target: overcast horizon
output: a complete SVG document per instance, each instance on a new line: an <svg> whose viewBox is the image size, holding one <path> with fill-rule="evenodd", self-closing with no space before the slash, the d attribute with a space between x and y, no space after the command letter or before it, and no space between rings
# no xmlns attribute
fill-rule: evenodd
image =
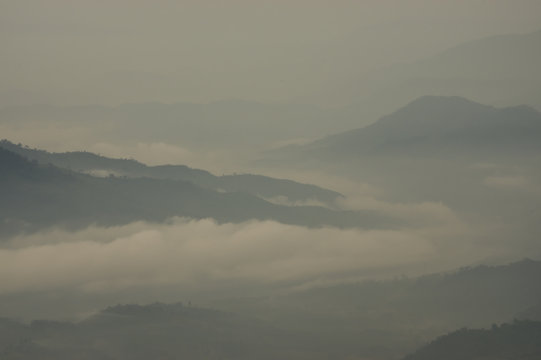
<svg viewBox="0 0 541 360"><path fill-rule="evenodd" d="M541 4L536 0L457 1L437 2L421 0L381 2L377 1L232 1L163 1L150 3L133 1L83 2L59 1L35 2L5 1L1 2L1 39L3 53L1 105L34 104L72 105L77 104L114 104L157 101L166 103L185 102L206 103L220 100L237 99L262 102L310 103L327 106L322 100L327 88L338 92L351 81L370 72L398 63L415 61L469 41L497 35L534 32L541 29Z"/></svg>

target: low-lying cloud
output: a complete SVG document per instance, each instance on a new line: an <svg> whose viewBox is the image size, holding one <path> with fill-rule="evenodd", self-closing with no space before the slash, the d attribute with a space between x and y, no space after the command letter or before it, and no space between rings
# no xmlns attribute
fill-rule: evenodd
<svg viewBox="0 0 541 360"><path fill-rule="evenodd" d="M463 241L455 241L453 246L445 245L445 233L425 229L405 231L383 230L373 231L343 230L331 228L313 229L276 223L271 221L260 222L256 221L239 224L218 224L211 220L190 220L176 218L165 224L150 224L142 222L111 228L93 227L77 232L56 230L15 238L9 248L0 249L0 294L70 288L82 291L108 291L133 286L159 285L202 286L218 281L266 284L300 284L344 273L360 273L364 270L404 267L420 264L437 268L443 258L452 259L452 262L473 261ZM442 255L441 246L453 249L454 254L447 250Z"/></svg>

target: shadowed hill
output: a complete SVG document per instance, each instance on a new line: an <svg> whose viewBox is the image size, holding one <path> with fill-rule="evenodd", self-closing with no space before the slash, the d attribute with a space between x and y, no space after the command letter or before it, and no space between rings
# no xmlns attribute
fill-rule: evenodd
<svg viewBox="0 0 541 360"><path fill-rule="evenodd" d="M49 164L79 172L94 174L124 176L132 178L139 177L189 181L199 186L216 190L231 192L244 192L265 198L270 198L282 196L293 202L299 202L313 200L331 204L337 197L341 196L339 193L312 185L299 183L289 180L249 174L216 176L206 171L192 168L182 165L171 165L149 166L130 159L114 159L101 156L88 152L51 153L43 150L33 149L12 143L6 140L0 140L0 146L16 153L31 160L35 160L43 164Z"/></svg>
<svg viewBox="0 0 541 360"><path fill-rule="evenodd" d="M520 359L519 355L528 355L527 360L537 359L539 352L540 323L525 320L508 325L495 326L490 330L465 330L464 327L490 327L493 323L512 322L512 314L530 304L539 303L541 292L538 280L541 273L541 262L529 259L503 266L480 266L462 269L451 273L427 275L419 278L327 286L266 298L234 299L226 312L224 303L204 308L176 304L124 305L111 306L77 323L50 321L34 321L28 325L7 319L0 319L0 359L70 359L75 357L86 359L145 359L149 358L232 359L399 359L438 336L458 328L462 330L440 338L405 359L411 360L432 359L501 359Z"/></svg>
<svg viewBox="0 0 541 360"><path fill-rule="evenodd" d="M537 242L540 234L538 215L541 187L541 114L528 106L497 108L480 104L458 97L425 96L368 126L327 137L303 146L289 147L268 155L267 161L286 166L323 170L342 176L346 176L384 188L389 200L407 202L431 201L442 202L454 210L472 217L481 217L492 220L506 218L505 224L517 227L509 232L525 235L516 237Z"/></svg>
<svg viewBox="0 0 541 360"><path fill-rule="evenodd" d="M491 329L462 329L438 338L414 353L405 357L404 360L454 360L458 359L465 360L479 360L483 359L490 360L536 360L541 358L541 322L523 321L516 321L510 324L493 325Z"/></svg>
<svg viewBox="0 0 541 360"><path fill-rule="evenodd" d="M59 225L76 228L95 223L105 225L122 224L138 220L145 220L158 222L173 216L181 216L198 219L203 218L212 218L220 222L240 222L250 220L274 220L282 223L309 226L336 226L340 227L377 226L391 226L398 224L387 217L373 212L332 211L326 208L314 206L304 206L292 207L276 205L249 194L237 192L219 192L197 186L188 181L144 178L122 178L116 177L98 178L57 168L52 165L42 165L36 162L31 162L12 152L0 148L0 196L3 200L0 206L0 218L2 222L2 232L7 233L25 230L31 231L44 226Z"/></svg>
<svg viewBox="0 0 541 360"><path fill-rule="evenodd" d="M458 97L425 96L414 101L406 106L368 126L327 137L306 145L290 149L302 152L302 156L326 158L349 158L380 155L433 157L450 155L485 156L495 157L502 155L537 153L541 150L541 114L532 108L525 106L512 107L499 109L483 105Z"/></svg>
<svg viewBox="0 0 541 360"><path fill-rule="evenodd" d="M281 328L310 333L322 343L332 348L339 348L345 353L356 353L368 358L397 358L413 350L438 335L463 327L486 327L496 323L512 321L517 314L541 301L541 261L526 260L502 266L480 266L464 268L454 272L383 281L367 281L358 283L324 286L283 295L256 299L239 299L218 301L213 306L258 317Z"/></svg>
<svg viewBox="0 0 541 360"><path fill-rule="evenodd" d="M73 323L50 321L33 321L29 326L9 320L0 319L0 357L5 360L20 359L112 359L118 360L129 359L178 359L182 358L197 359L274 359L278 358L299 359L307 359L318 358L317 352L301 343L302 337L290 334L260 322L241 316L214 310L174 304L155 303L150 305L121 305L110 307L79 323Z"/></svg>

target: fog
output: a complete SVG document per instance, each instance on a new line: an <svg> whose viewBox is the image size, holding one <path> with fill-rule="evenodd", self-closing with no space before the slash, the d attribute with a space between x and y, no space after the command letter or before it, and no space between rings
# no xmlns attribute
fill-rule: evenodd
<svg viewBox="0 0 541 360"><path fill-rule="evenodd" d="M529 360L541 358L541 243L541 2L534 0L365 0L228 0L136 1L0 0L0 358L5 359L263 359L414 360L505 356Z"/></svg>
<svg viewBox="0 0 541 360"><path fill-rule="evenodd" d="M204 287L206 282L236 280L263 282L300 282L327 275L332 276L337 272L346 272L366 268L405 265L433 255L432 245L421 234L386 231L341 231L332 229L310 230L270 222L264 223L255 222L238 225L217 225L208 219L195 222L177 221L170 225L153 226L146 224L135 224L117 229L90 228L81 233L70 234L63 232L34 236L30 241L40 244L44 244L61 239L85 238L93 241L64 242L49 245L37 245L21 248L2 250L2 291L6 293L76 286L89 291L136 285L197 283ZM103 240L112 237L109 232L126 234L107 242ZM22 242L30 240L23 237Z"/></svg>
<svg viewBox="0 0 541 360"><path fill-rule="evenodd" d="M311 229L268 221L251 221L238 224L219 224L211 219L199 220L172 218L162 224L143 222L108 227L92 226L79 231L72 231L57 227L31 234L14 236L6 240L0 250L0 298L8 312L0 315L24 318L35 316L74 318L97 311L105 304L121 302L167 300L173 301L195 299L206 304L222 298L259 296L282 293L300 289L366 280L381 280L450 270L475 264L499 264L533 255L527 241L518 241L507 237L508 230L519 236L520 230L507 228L498 223L488 224L464 219L441 203L396 203L378 200L376 191L366 186L361 190L339 199L334 207L346 210L376 210L403 221L408 226L397 229L366 230L360 229L343 230L330 227ZM38 311L28 308L27 299L13 305L14 299L46 298L52 293L64 294L63 300L51 303L44 301ZM87 297L101 300L90 303L82 299ZM65 300L78 299L66 308Z"/></svg>
<svg viewBox="0 0 541 360"><path fill-rule="evenodd" d="M112 104L155 101L168 102L185 101L201 103L233 98L266 102L322 102L317 95L325 88L337 89L351 78L394 63L413 61L467 41L497 34L522 33L539 30L541 6L536 0L452 1L435 2L426 0L394 1L280 1L162 1L150 3L139 1L78 2L66 1L16 1L2 0L1 5L1 43L3 56L1 95L3 105L26 104Z"/></svg>
<svg viewBox="0 0 541 360"><path fill-rule="evenodd" d="M211 220L170 219L166 224L133 223L123 226L106 228L93 226L77 232L55 229L13 238L0 250L1 278L0 301L29 295L35 297L52 292L105 294L111 303L129 301L122 294L127 290L138 299L154 300L167 297L171 287L185 300L208 291L219 297L248 296L259 295L293 288L361 280L393 278L397 273L413 275L450 269L484 261L501 261L503 257L522 257L528 254L512 250L512 243L486 252L486 242L475 240L474 232L435 203L390 210L412 213L408 217L424 217L427 224L408 230L342 230L330 228L316 229L285 225L274 222L252 222L220 225ZM85 303L78 307L72 304L77 313L68 313L62 308L42 308L41 311L58 313L63 310L63 317L100 310ZM32 310L22 308L20 313L3 313L4 316L26 317L25 312ZM213 293L212 288L218 284L219 295ZM427 220L427 215L436 218L436 223ZM200 300L210 301L214 299L199 296Z"/></svg>

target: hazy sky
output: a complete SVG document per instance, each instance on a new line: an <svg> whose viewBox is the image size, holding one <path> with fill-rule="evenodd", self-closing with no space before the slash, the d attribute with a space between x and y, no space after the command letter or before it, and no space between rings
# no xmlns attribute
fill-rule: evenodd
<svg viewBox="0 0 541 360"><path fill-rule="evenodd" d="M0 106L34 103L66 104L116 104L126 102L156 101L169 102L185 101L204 102L234 98L271 102L309 102L312 94L323 88L337 85L351 77L395 62L410 61L439 51L462 42L496 34L529 32L541 29L541 0L391 0L387 1L365 0L264 0L146 1L124 0L95 1L51 0L44 1L0 0L0 44L1 48L0 87Z"/></svg>

